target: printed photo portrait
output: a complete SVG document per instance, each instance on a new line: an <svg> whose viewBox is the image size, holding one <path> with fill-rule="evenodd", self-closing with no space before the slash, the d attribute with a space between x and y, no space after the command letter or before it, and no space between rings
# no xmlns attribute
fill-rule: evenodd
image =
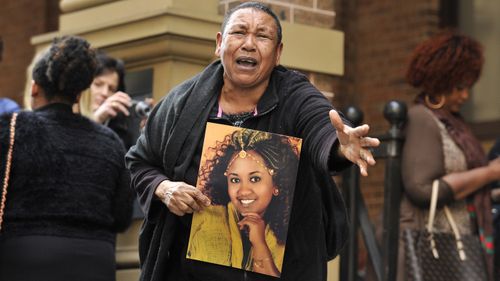
<svg viewBox="0 0 500 281"><path fill-rule="evenodd" d="M212 123L208 123L206 130L197 183L197 187L210 198L212 205L193 215L187 258L241 269L278 277L281 273L291 210L302 142L299 138L242 128Z"/></svg>

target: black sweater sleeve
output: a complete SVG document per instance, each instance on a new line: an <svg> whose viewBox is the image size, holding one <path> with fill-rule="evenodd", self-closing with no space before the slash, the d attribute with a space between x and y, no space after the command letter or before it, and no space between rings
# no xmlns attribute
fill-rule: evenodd
<svg viewBox="0 0 500 281"><path fill-rule="evenodd" d="M114 202L112 211L115 222L114 225L114 231L119 232L125 231L130 224L132 219L132 210L133 191L130 186L130 173L125 167L124 161L121 161L122 165L120 171L118 184L115 193ZM126 154L123 150L122 155Z"/></svg>
<svg viewBox="0 0 500 281"><path fill-rule="evenodd" d="M145 128L139 137L136 144L130 148L125 158L127 167L130 171L132 188L136 191L140 205L145 215L147 220L155 220L159 214L159 210L162 206L161 201L156 198L155 191L158 185L163 181L169 179L163 171L162 152L163 143L167 141L163 139L168 133L164 131L167 126L166 120L173 117L169 115L168 103L169 97L166 97L154 108L149 117Z"/></svg>
<svg viewBox="0 0 500 281"><path fill-rule="evenodd" d="M310 83L304 75L298 75L290 84L291 86L290 92L291 96L288 100L293 102L291 111L296 113L292 125L299 136L304 139L304 147L308 148L308 153L314 166L321 171L336 172L348 167L351 163L347 160L338 156L337 152L338 148L338 140L336 130L331 123L328 112L334 108L321 92ZM350 125L340 112L339 112L345 123Z"/></svg>

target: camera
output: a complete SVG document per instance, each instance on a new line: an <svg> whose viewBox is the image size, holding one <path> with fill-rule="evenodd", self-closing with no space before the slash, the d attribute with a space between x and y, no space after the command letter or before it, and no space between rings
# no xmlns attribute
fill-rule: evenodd
<svg viewBox="0 0 500 281"><path fill-rule="evenodd" d="M132 100L132 102L131 111L132 111L139 117L143 118L147 118L149 115L152 109L152 105L144 101L142 101Z"/></svg>

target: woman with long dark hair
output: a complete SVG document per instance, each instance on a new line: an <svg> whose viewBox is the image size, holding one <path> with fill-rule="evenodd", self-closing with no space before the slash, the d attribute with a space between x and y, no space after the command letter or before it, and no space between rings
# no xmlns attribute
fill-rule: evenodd
<svg viewBox="0 0 500 281"><path fill-rule="evenodd" d="M209 150L212 157L206 161L200 170L199 178L203 192L211 199L212 206L202 211L201 215L194 217L188 254L191 258L203 260L279 277L281 269L298 164L298 147L291 143L288 137L259 131L243 129L235 131ZM214 243L206 242L207 237L214 237ZM205 237L200 239L200 234Z"/></svg>

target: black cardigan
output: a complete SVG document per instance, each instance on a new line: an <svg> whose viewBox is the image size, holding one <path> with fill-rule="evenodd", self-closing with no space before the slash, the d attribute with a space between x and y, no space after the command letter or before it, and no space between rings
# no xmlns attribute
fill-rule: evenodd
<svg viewBox="0 0 500 281"><path fill-rule="evenodd" d="M125 230L131 221L132 191L129 186L130 178L123 161L125 152L119 137L109 129L93 122L86 118L72 113L71 106L63 104L51 104L32 112L21 112L17 119L11 175L7 195L3 228L0 234L1 239L17 236L30 235L48 235L90 239L96 239L114 242L116 232ZM0 117L0 153L3 166L8 145L8 130L10 115Z"/></svg>
<svg viewBox="0 0 500 281"><path fill-rule="evenodd" d="M162 180L184 181L192 185L196 185L196 176L206 121L213 119L210 115L222 87L222 65L217 60L201 73L177 87L153 110L143 133L135 146L130 149L126 157L127 164L132 174L132 185L136 190L146 216L140 239L140 253L142 269L141 280L276 280L271 277L241 270L218 266L186 259L185 254L191 216L178 217L169 212L165 205L154 197L154 189ZM268 88L257 105L258 114L245 121L242 127L299 137L304 141L301 155L292 211L291 215L281 280L326 280L326 261L334 257L344 244L348 228L345 208L340 194L329 174L329 157L336 139L336 132L330 122L328 113L332 106L324 96L301 74L278 66L273 72ZM336 168L344 168L346 163L342 163Z"/></svg>

